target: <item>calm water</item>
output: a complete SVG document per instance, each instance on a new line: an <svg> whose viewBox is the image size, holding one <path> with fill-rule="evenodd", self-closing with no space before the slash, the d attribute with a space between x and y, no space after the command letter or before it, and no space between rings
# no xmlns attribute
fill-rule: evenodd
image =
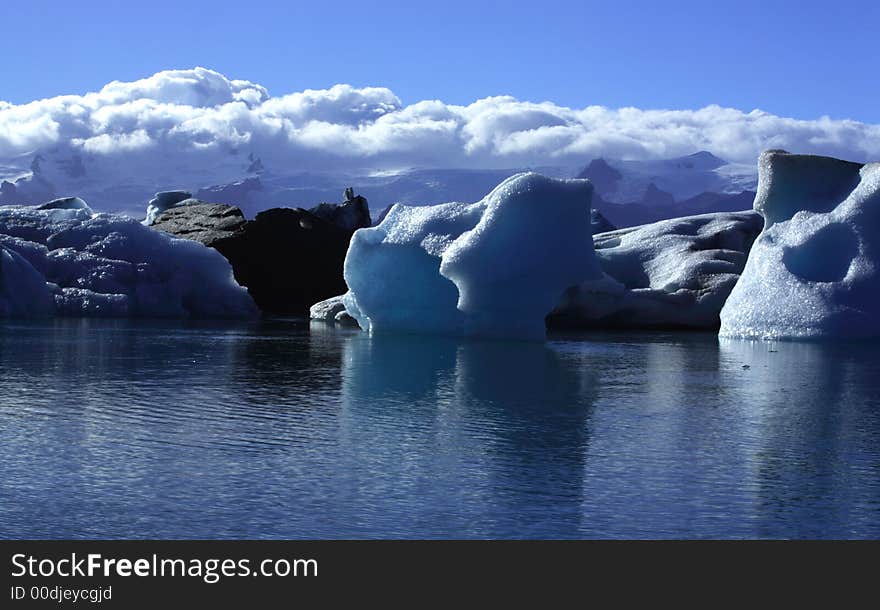
<svg viewBox="0 0 880 610"><path fill-rule="evenodd" d="M0 325L0 538L297 538L452 537L456 538L731 537L880 537L880 346L720 342L711 334L595 334L553 338L545 344L465 341L406 337L371 339L361 333L288 322L241 325L62 321Z"/></svg>

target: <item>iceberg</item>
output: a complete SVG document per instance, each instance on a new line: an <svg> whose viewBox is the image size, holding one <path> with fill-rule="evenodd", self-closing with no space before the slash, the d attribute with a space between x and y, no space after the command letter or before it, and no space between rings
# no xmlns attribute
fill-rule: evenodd
<svg viewBox="0 0 880 610"><path fill-rule="evenodd" d="M548 329L595 328L663 328L672 327L718 329L720 311L744 267L751 245L763 227L763 218L755 211L706 214L663 221L652 224L600 233L593 236L596 259L604 275L601 279L593 279L567 288L546 320ZM333 324L351 324L352 320L344 305L344 295L316 303L310 310L310 319Z"/></svg>
<svg viewBox="0 0 880 610"><path fill-rule="evenodd" d="M595 327L649 327L718 328L721 309L743 270L751 245L763 227L763 219L756 211L711 213L662 221L647 225L594 235L594 246L600 267L606 275L600 281L591 281L569 288L547 321L550 328Z"/></svg>
<svg viewBox="0 0 880 610"><path fill-rule="evenodd" d="M76 316L247 318L257 315L257 309L247 291L234 281L230 265L221 254L196 242L175 238L144 226L132 218L110 214L95 214L87 207L74 202L45 209L30 207L0 207L0 247L2 251L2 288L0 294L0 315L18 316L28 314L28 303L38 303L31 308L37 313Z"/></svg>
<svg viewBox="0 0 880 610"><path fill-rule="evenodd" d="M590 207L592 184L586 180L553 179L530 172L508 177L481 201L473 204L451 203L422 207L394 206L379 225L354 232L345 260L344 276L350 290L343 298L346 311L356 319L362 328L374 333L387 331L441 333L456 335L510 337L536 339L545 336L545 319L568 287L603 277L593 250Z"/></svg>
<svg viewBox="0 0 880 610"><path fill-rule="evenodd" d="M765 219L765 228L756 240L741 277L721 311L720 336L738 338L791 339L808 338L859 338L880 336L880 163L859 164L826 157L790 154L784 151L772 150L762 154L759 160L759 185L754 207Z"/></svg>

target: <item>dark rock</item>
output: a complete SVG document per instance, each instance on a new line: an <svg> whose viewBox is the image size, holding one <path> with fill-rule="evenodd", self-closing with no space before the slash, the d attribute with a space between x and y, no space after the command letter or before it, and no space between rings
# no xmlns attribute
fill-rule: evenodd
<svg viewBox="0 0 880 610"><path fill-rule="evenodd" d="M343 264L353 230L370 225L369 216L364 198L354 197L352 201L338 206L320 205L323 216L298 208L276 208L260 212L252 221L245 220L239 208L227 205L198 202L191 204L185 202L167 210L157 217L153 228L200 242L218 250L230 261L237 282L246 287L261 311L268 314L306 316L311 305L347 290L342 274ZM334 212L330 207L339 207L342 211Z"/></svg>
<svg viewBox="0 0 880 610"><path fill-rule="evenodd" d="M181 237L198 241L208 246L212 246L216 241L230 236L241 229L246 223L245 217L239 208L225 204L209 203L196 199L187 199L161 213L152 224L153 228Z"/></svg>
<svg viewBox="0 0 880 610"><path fill-rule="evenodd" d="M344 202L340 204L322 203L308 210L313 214L347 231L353 231L358 228L371 226L371 221L367 199L358 195L354 195L353 189L350 187L345 190L344 197Z"/></svg>
<svg viewBox="0 0 880 610"><path fill-rule="evenodd" d="M260 309L267 314L306 315L311 304L346 291L346 285L342 275L343 264L352 232L344 230L302 209L274 208L260 213L233 235L215 241L211 244L231 262L237 282L248 289Z"/></svg>

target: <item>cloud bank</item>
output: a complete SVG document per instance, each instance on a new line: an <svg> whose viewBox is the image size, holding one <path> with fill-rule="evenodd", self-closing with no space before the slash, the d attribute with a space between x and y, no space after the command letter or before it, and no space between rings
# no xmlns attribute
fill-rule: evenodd
<svg viewBox="0 0 880 610"><path fill-rule="evenodd" d="M262 85L243 80L232 80L210 69L164 71L135 82L112 82L97 92L56 97L19 105L0 101L0 161L27 159L42 151L63 150L81 155L86 164L110 160L135 167L190 167L213 164L254 153L268 166L283 166L285 170L390 169L403 167L492 168L549 165L581 165L595 157L636 159L665 158L706 150L731 161L753 163L760 150L773 148L832 155L860 161L880 159L880 125L824 117L813 120L794 120L755 110L748 112L713 105L694 110L652 110L590 106L579 109L560 106L550 102L532 103L506 96L488 97L463 106L430 99L406 105L389 89L379 87L355 88L344 84L272 97Z"/></svg>

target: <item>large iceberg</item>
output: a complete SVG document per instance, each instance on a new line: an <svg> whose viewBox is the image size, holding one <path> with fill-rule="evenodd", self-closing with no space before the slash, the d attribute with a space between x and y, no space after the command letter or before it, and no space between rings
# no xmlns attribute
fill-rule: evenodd
<svg viewBox="0 0 880 610"><path fill-rule="evenodd" d="M29 207L0 207L0 315L13 316L48 314L79 316L197 317L252 317L258 313L248 292L234 281L230 265L218 252L195 242L175 238L144 226L132 218L108 214L95 214L80 200L71 199L44 209Z"/></svg>
<svg viewBox="0 0 880 610"><path fill-rule="evenodd" d="M594 245L599 264L606 275L602 280L586 282L568 289L547 321L550 328L591 327L662 327L717 328L721 309L743 270L751 245L763 227L763 220L755 211L721 212L680 218L594 235Z"/></svg>
<svg viewBox="0 0 880 610"><path fill-rule="evenodd" d="M545 316L555 307L566 288L602 276L593 250L590 219L591 185L589 181L552 179L531 172L509 177L477 204L451 203L425 207L394 206L379 225L355 232L345 260L344 275L350 290L344 298L345 308L365 330L444 333L466 335L536 338L545 336Z"/></svg>
<svg viewBox="0 0 880 610"><path fill-rule="evenodd" d="M766 338L852 338L880 336L880 163L858 164L825 157L791 154L784 151L767 151L759 159L759 187L754 206L766 219L765 229L755 242L741 278L721 311L721 335L729 337Z"/></svg>

